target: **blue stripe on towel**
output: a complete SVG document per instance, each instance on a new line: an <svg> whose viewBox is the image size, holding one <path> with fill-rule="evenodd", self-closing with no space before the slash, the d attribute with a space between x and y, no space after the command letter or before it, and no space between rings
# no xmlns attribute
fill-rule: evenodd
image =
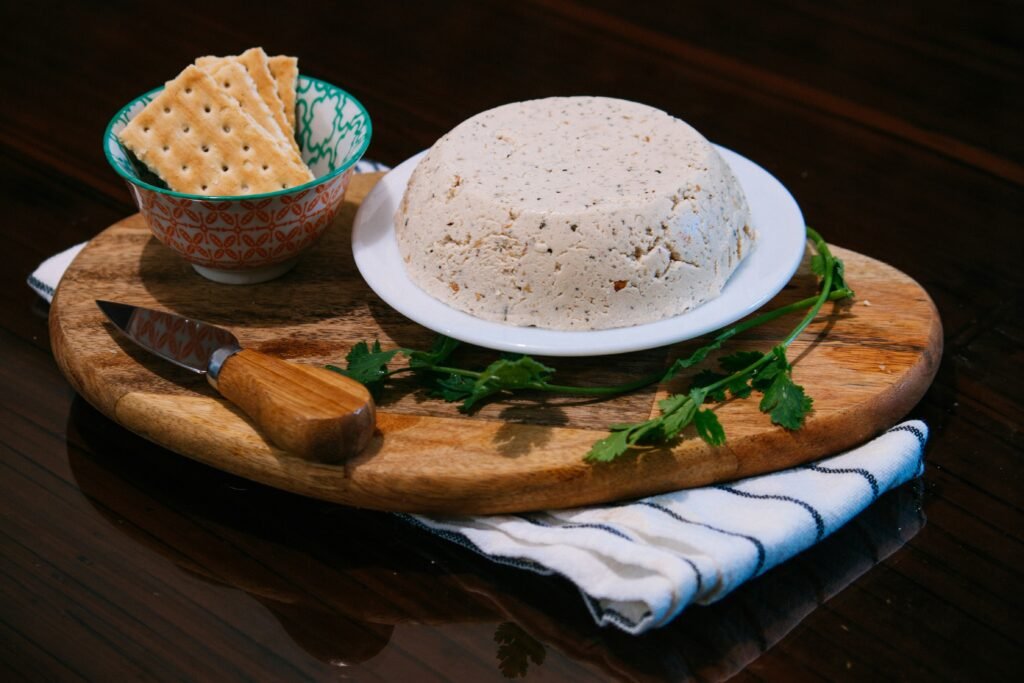
<svg viewBox="0 0 1024 683"><path fill-rule="evenodd" d="M922 448L925 446L926 440L926 436L920 429L908 424L902 424L888 430L887 433L891 433L903 431L911 433L916 437Z"/></svg>
<svg viewBox="0 0 1024 683"><path fill-rule="evenodd" d="M774 494L756 494L736 489L722 485L714 486L714 488L734 494L738 496L752 499L773 500L777 500L789 502L796 504L802 507L812 515L817 531L816 540L821 540L825 534L825 524L821 515L815 508L805 501L793 497Z"/></svg>
<svg viewBox="0 0 1024 683"><path fill-rule="evenodd" d="M640 500L635 504L642 505L658 510L678 521L688 524L699 526L726 535L744 539L752 543L755 547L759 559L751 576L756 576L762 569L766 560L766 552L764 547L760 540L752 536L719 528L708 524L687 519L670 509L659 504L648 501Z"/></svg>
<svg viewBox="0 0 1024 683"><path fill-rule="evenodd" d="M871 473L862 468L831 468L813 464L807 465L803 468L817 472L831 474L856 474L860 475L866 479L872 490L872 499L877 498L879 494L879 488L877 480Z"/></svg>

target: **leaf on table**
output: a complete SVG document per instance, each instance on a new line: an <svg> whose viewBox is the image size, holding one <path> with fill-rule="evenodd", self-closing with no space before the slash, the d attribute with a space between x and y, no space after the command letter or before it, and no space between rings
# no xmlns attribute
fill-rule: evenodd
<svg viewBox="0 0 1024 683"><path fill-rule="evenodd" d="M409 366L415 368L422 368L440 365L445 362L459 345L459 341L443 335L437 335L433 341L431 347L427 352L413 349L402 349L403 353L409 358Z"/></svg>
<svg viewBox="0 0 1024 683"><path fill-rule="evenodd" d="M832 273L833 278L831 283L830 292L848 288L845 278L845 265L841 259L832 256L827 259L822 253L816 253L811 260L811 266L812 272L820 278L824 278L827 273L828 265L831 261Z"/></svg>
<svg viewBox="0 0 1024 683"><path fill-rule="evenodd" d="M807 414L811 409L813 401L805 392L802 386L795 384L787 372L781 372L776 374L771 384L765 392L759 406L761 411L770 414L772 422L791 430L799 429L802 425Z"/></svg>
<svg viewBox="0 0 1024 683"><path fill-rule="evenodd" d="M677 437L682 430L691 423L699 405L705 398L705 392L698 388L693 390L688 394L679 394L673 395L659 402L662 413L659 419L660 425L660 440L668 441Z"/></svg>
<svg viewBox="0 0 1024 683"><path fill-rule="evenodd" d="M715 340L707 345L696 349L689 357L676 359L666 371L662 377L661 381L666 382L675 377L678 373L695 365L703 361L709 353L720 348L723 344L723 340Z"/></svg>
<svg viewBox="0 0 1024 683"><path fill-rule="evenodd" d="M511 391L531 388L544 383L554 374L555 370L527 356L502 358L492 363L482 371L473 384L471 392L464 400L460 410L470 412L478 403L492 395L507 390Z"/></svg>
<svg viewBox="0 0 1024 683"><path fill-rule="evenodd" d="M594 443L584 459L590 462L609 462L624 454L629 448L631 444L629 440L633 426L631 425L626 428L611 432L608 436Z"/></svg>
<svg viewBox="0 0 1024 683"><path fill-rule="evenodd" d="M704 369L692 378L691 385L691 389L705 389L727 378L727 375L710 370ZM725 386L706 392L706 400L718 402L726 401Z"/></svg>
<svg viewBox="0 0 1024 683"><path fill-rule="evenodd" d="M528 356L521 356L514 358L503 358L496 361L485 368L476 384L490 384L503 389L529 388L531 384L546 382L554 374L555 370L539 362Z"/></svg>
<svg viewBox="0 0 1024 683"><path fill-rule="evenodd" d="M763 352L753 351L740 351L721 357L718 360L720 367L728 373L734 373L745 369L764 357Z"/></svg>
<svg viewBox="0 0 1024 683"><path fill-rule="evenodd" d="M465 401L473 392L474 380L460 375L437 373L424 373L420 379L422 383L428 390L428 394L436 398L440 398L448 402Z"/></svg>
<svg viewBox="0 0 1024 683"><path fill-rule="evenodd" d="M387 376L387 365L401 349L394 349L386 351L382 350L379 341L375 341L371 348L365 341L360 341L352 347L346 357L347 369L342 369L335 366L327 366L329 369L349 377L365 385L375 399L379 398L380 393L383 389L383 381Z"/></svg>
<svg viewBox="0 0 1024 683"><path fill-rule="evenodd" d="M693 420L697 433L704 441L713 446L720 446L724 444L726 440L725 432L718 419L716 414L712 411L707 409L701 409L695 413Z"/></svg>

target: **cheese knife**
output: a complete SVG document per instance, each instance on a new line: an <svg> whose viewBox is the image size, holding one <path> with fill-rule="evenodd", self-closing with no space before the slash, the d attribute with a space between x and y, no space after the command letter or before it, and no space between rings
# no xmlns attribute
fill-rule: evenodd
<svg viewBox="0 0 1024 683"><path fill-rule="evenodd" d="M205 376L216 390L250 417L260 431L279 448L304 459L325 462L334 462L359 453L370 442L375 426L375 405L366 387L347 377L323 368L292 363L249 349L243 349L234 335L224 328L167 312L109 301L96 300L98 307L116 327L137 345L174 364Z"/></svg>

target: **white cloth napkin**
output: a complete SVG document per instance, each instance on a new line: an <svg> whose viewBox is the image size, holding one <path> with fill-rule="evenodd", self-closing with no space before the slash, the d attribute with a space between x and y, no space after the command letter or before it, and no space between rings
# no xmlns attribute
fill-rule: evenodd
<svg viewBox="0 0 1024 683"><path fill-rule="evenodd" d="M28 278L27 282L29 286L48 302L52 302L55 290L66 269L87 243L83 242L75 245L47 259L41 264L36 269Z"/></svg>
<svg viewBox="0 0 1024 683"><path fill-rule="evenodd" d="M560 574L577 586L596 622L636 634L666 625L691 603L708 604L721 599L737 587L823 539L851 519L882 494L923 473L923 451L929 431L922 421L907 421L852 451L796 468L721 485L678 491L624 503L526 514L465 517L402 515L406 520L501 563L547 575ZM58 282L84 242L44 261L28 279L28 284L49 302ZM360 161L357 172L388 170L380 164Z"/></svg>
<svg viewBox="0 0 1024 683"><path fill-rule="evenodd" d="M707 604L717 601L743 583L813 545L843 525L883 493L923 473L922 452L929 431L922 421L907 421L852 451L804 466L721 485L679 491L619 504L525 514L466 517L433 517L405 515L411 521L499 562L544 574L561 574L577 586L596 621L635 634L665 625L691 603Z"/></svg>

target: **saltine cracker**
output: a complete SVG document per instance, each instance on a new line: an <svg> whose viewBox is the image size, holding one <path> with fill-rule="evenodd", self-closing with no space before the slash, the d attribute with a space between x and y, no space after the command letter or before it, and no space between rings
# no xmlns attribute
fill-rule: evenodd
<svg viewBox="0 0 1024 683"><path fill-rule="evenodd" d="M284 107L285 115L292 128L293 132L297 133L296 120L296 91L298 76L298 58L284 55L268 57L268 65L277 85L277 90Z"/></svg>
<svg viewBox="0 0 1024 683"><path fill-rule="evenodd" d="M286 145L289 151L294 151L287 141L285 133L281 131L280 127L265 102L259 94L255 83L245 68L235 60L225 60L217 64L202 68L210 74L221 88L238 101L241 108L272 136L280 140L282 144Z"/></svg>
<svg viewBox="0 0 1024 683"><path fill-rule="evenodd" d="M313 174L239 106L238 102L221 89L208 73L193 65L188 67L175 79L120 132L119 139L142 162L165 181L172 190L193 194L224 196L271 192L313 181Z"/></svg>
<svg viewBox="0 0 1024 683"><path fill-rule="evenodd" d="M266 103L280 129L296 152L300 152L294 137L294 133L284 112L284 106L277 91L277 85L269 69L268 58L264 50L258 46L245 51L241 55L224 57L210 56L199 57L194 64L202 68L209 68L218 66L226 61L237 61L245 68L255 83L260 96Z"/></svg>

